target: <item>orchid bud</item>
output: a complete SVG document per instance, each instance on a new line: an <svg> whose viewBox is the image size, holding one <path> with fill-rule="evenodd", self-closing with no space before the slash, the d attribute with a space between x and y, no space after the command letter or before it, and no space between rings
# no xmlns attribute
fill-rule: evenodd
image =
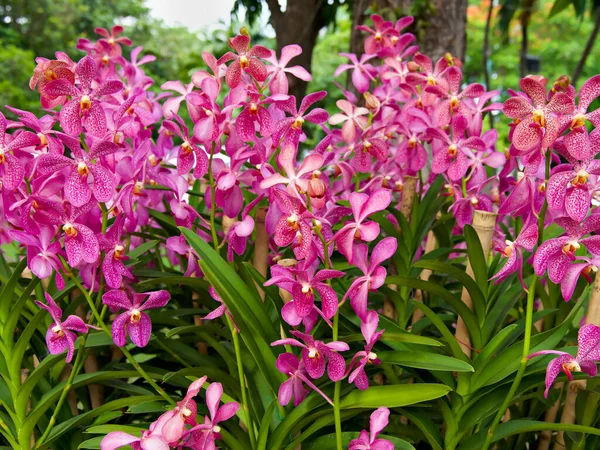
<svg viewBox="0 0 600 450"><path fill-rule="evenodd" d="M307 190L308 195L312 198L323 198L326 193L326 186L324 182L317 176L313 172L313 177L310 179Z"/></svg>
<svg viewBox="0 0 600 450"><path fill-rule="evenodd" d="M409 61L407 64L407 68L409 72L417 72L421 70L421 68L417 63L413 61Z"/></svg>
<svg viewBox="0 0 600 450"><path fill-rule="evenodd" d="M367 91L363 95L365 99L365 105L369 110L374 111L379 109L380 105L380 101L373 95Z"/></svg>
<svg viewBox="0 0 600 450"><path fill-rule="evenodd" d="M555 81L552 90L555 92L562 92L566 91L570 84L570 78L566 75L560 75Z"/></svg>

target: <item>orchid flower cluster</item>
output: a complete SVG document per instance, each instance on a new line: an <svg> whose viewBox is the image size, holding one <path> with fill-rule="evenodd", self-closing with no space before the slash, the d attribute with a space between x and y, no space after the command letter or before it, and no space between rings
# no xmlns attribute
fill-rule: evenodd
<svg viewBox="0 0 600 450"><path fill-rule="evenodd" d="M151 310L174 308L168 290L140 292L139 252L152 249L158 257L147 269L180 271L188 278L206 277L198 251L176 227L190 229L233 264L244 262L257 252L259 230L267 236L265 259L270 271L261 288L277 287L283 300L281 338L271 342L282 381L278 393L278 404L299 406L311 392L338 408L341 382L368 390L374 368L382 363L374 349L386 334L379 326L382 303L373 295L394 271L399 240L383 232L382 220L400 230L400 212L427 193L436 178L444 178L448 212L455 218L453 234L459 237L478 211L498 213L493 247L507 259L493 278L498 283L516 274L525 288L524 265L530 252L536 275L560 284L565 301L572 297L579 279L596 272L600 261L600 216L592 206L600 171L595 157L600 149L598 130L589 131L586 124L598 125L600 115L588 107L600 94L600 75L587 81L577 94L567 78L559 78L548 91L545 78L529 75L503 105L494 101L500 94L475 83L464 86L460 60L449 54L436 61L418 52L414 35L405 31L413 19L407 16L394 23L373 15L373 28L360 26L367 36L363 55L343 54L350 63L339 66L336 77L348 70L352 91L341 88L344 98L336 102L339 111L331 116L318 105L328 93L315 91L300 100L289 94L289 76L310 82L311 74L290 62L303 51L298 45L286 45L279 54L260 45L253 45L246 30L229 40L230 51L219 57L203 52L206 69L194 72L189 83L168 81L157 95L143 67L155 59L137 46L126 60L122 47L132 45L119 28L97 30L99 41L80 40L77 47L86 54L76 62L60 51L53 60L39 58L29 86L39 92L45 116L9 107L13 121L0 114L1 242L18 241L26 251L28 267L49 292L66 289L66 278L79 284L84 295L98 294L104 309L114 314L109 328L91 300L92 317L67 316L48 292L38 305L49 312L52 322L45 337L49 352L73 360L78 336L100 328L112 337L114 344L127 352L127 336L135 347L146 347L152 340ZM209 415L199 421L195 400L207 378L192 382L183 400L159 417L140 437L113 431L102 440L102 450L130 445L135 449L215 449L223 421L250 414L233 401L219 407L223 386L213 381L205 391ZM561 370L595 373L597 330L583 327L581 333L594 335L593 349L580 334L580 357L563 354L548 366L547 390ZM388 408L379 408L371 417L371 434L363 430L349 449L392 449L394 444L376 436L388 422ZM497 131L483 131L484 116L501 111L512 120L509 151L497 151ZM220 306L200 319L230 321L233 334L242 333L217 284L206 290ZM359 346L350 346L339 334L340 309L350 310L363 337ZM563 235L544 240L540 231L553 223L564 229ZM154 247L147 247L147 237L164 228L169 232ZM329 380L335 383L334 395L329 394Z"/></svg>

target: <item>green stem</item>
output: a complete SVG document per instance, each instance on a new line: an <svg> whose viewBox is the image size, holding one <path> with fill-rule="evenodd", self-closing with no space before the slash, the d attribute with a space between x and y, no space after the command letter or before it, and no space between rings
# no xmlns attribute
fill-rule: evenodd
<svg viewBox="0 0 600 450"><path fill-rule="evenodd" d="M80 343L75 362L67 380L65 387L62 392L54 411L46 428L43 434L35 443L34 450L38 449L42 446L56 423L57 417L68 395L72 388L72 384L75 377L79 372L83 366L85 361L84 354L88 352L85 351L85 346L87 335L83 335Z"/></svg>
<svg viewBox="0 0 600 450"><path fill-rule="evenodd" d="M537 281L537 277L534 273L527 296L526 316L525 327L525 332L522 357L518 371L509 392L494 418L492 423L487 433L485 441L481 450L487 450L492 442L495 431L510 403L515 395L526 370L528 361L527 356L529 355L531 340L531 335L533 324L533 308L535 297L535 286Z"/></svg>
<svg viewBox="0 0 600 450"><path fill-rule="evenodd" d="M232 320L227 313L225 315L231 331L236 357L236 361L238 369L238 375L240 383L240 388L242 400L242 406L246 419L246 425L251 443L251 448L256 448L256 439L254 434L254 430L249 409L249 405L247 396L245 379L239 339L238 333Z"/></svg>

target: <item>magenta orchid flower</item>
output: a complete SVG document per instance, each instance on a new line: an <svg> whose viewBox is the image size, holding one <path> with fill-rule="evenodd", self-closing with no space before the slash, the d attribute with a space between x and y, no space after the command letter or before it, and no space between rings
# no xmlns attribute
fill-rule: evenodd
<svg viewBox="0 0 600 450"><path fill-rule="evenodd" d="M300 342L298 339L286 338L273 342L270 346L285 345L289 345L302 348L302 360L310 377L314 379L317 379L324 375L326 366L329 379L335 382L339 381L345 376L345 363L344 358L337 352L347 351L349 348L348 344L338 341L334 341L326 344L320 340L315 340L313 336L296 331L291 331L290 333L304 342Z"/></svg>
<svg viewBox="0 0 600 450"><path fill-rule="evenodd" d="M356 278L352 283L342 301L350 296L350 303L354 311L363 322L367 320L367 310L368 292L379 288L385 281L387 270L380 265L395 254L397 247L397 240L393 237L386 237L376 244L372 252L370 261L368 257L368 247L364 244L359 244L354 247L353 258L351 262L363 272L363 276Z"/></svg>
<svg viewBox="0 0 600 450"><path fill-rule="evenodd" d="M197 178L201 178L208 172L209 160L205 151L200 148L194 136L190 138L188 128L180 117L175 114L170 117L176 120L178 124L169 119L162 122L165 129L181 138L183 142L179 147L177 157L177 172L181 175L185 175L194 167L193 177Z"/></svg>
<svg viewBox="0 0 600 450"><path fill-rule="evenodd" d="M231 313L219 295L216 291L213 286L210 286L208 290L210 296L221 305L215 309L205 316L204 315L203 319L208 320L213 320L219 317L221 317L225 314L230 318L237 332L240 332Z"/></svg>
<svg viewBox="0 0 600 450"><path fill-rule="evenodd" d="M369 381L364 368L369 364L379 365L381 362L377 357L376 353L372 351L375 344L381 337L385 330L376 331L380 320L376 312L371 310L367 312L366 320L361 323L361 331L366 342L364 350L356 353L349 365L349 383L354 383L359 390L366 390L369 386ZM356 362L356 368L354 365Z"/></svg>
<svg viewBox="0 0 600 450"><path fill-rule="evenodd" d="M342 99L336 102L337 107L344 113L336 113L329 118L329 124L334 126L343 123L341 134L345 142L352 143L355 139L357 130L363 130L366 126L368 122L368 118L364 116L370 113L366 107L357 107L347 100Z"/></svg>
<svg viewBox="0 0 600 450"><path fill-rule="evenodd" d="M531 223L531 224L524 226L520 233L517 237L514 242L509 240L505 241L506 246L497 250L501 252L503 256L508 258L503 266L491 279L498 283L505 279L513 273L517 272L521 281L522 285L524 285L522 277L523 255L523 251L527 251L531 252L536 244L538 239L538 226L536 222Z"/></svg>
<svg viewBox="0 0 600 450"><path fill-rule="evenodd" d="M187 443L192 448L196 448L209 450L216 448L215 441L221 439L220 431L221 431L219 424L231 418L236 415L240 405L236 402L230 402L219 406L223 392L222 383L215 382L210 384L206 391L206 402L209 412L209 416L205 416L204 423L198 425L190 430L190 439Z"/></svg>
<svg viewBox="0 0 600 450"><path fill-rule="evenodd" d="M122 290L112 290L105 293L102 298L104 304L116 310L121 309L127 310L115 318L112 325L112 335L116 346L121 347L126 346L126 334L130 337L132 342L139 347L145 347L148 343L150 339L152 328L150 317L144 312L145 310L164 307L170 301L170 293L164 290L144 293L133 293L132 297Z"/></svg>
<svg viewBox="0 0 600 450"><path fill-rule="evenodd" d="M183 256L187 257L187 265L184 277L199 276L202 274L200 267L198 263L199 257L193 249L187 242L184 236L180 235L181 236L172 236L167 239L166 244L167 249Z"/></svg>
<svg viewBox="0 0 600 450"><path fill-rule="evenodd" d="M69 158L60 154L49 153L41 156L37 166L41 174L51 173L68 167L68 174L64 189L66 199L75 206L82 207L90 201L93 196L99 202L107 202L112 199L115 191L115 182L114 175L105 167L98 163L98 158L113 154L118 150L118 146L113 142L100 140L96 141L88 153L82 150L78 140L65 135L60 135L61 139L65 142L72 152L74 159Z"/></svg>
<svg viewBox="0 0 600 450"><path fill-rule="evenodd" d="M123 447L128 446L134 450L168 450L171 448L160 435L155 435L149 431L145 431L142 433L142 437L137 437L125 432L117 431L113 431L106 435L102 440L100 444L101 450L116 450Z"/></svg>
<svg viewBox="0 0 600 450"><path fill-rule="evenodd" d="M7 140L8 135L6 134L7 122L4 115L0 112L0 180L2 183L2 187L8 190L13 190L17 188L23 180L25 172L20 160L12 153L16 150L24 148L37 146L40 141L37 135L28 131L21 131L9 140Z"/></svg>
<svg viewBox="0 0 600 450"><path fill-rule="evenodd" d="M596 256L600 255L600 235L583 237L589 233L600 229L600 215L591 215L583 223L577 222L568 217L557 218L555 222L565 230L566 234L559 237L547 240L540 245L535 253L533 265L536 274L541 277L547 268L549 279L553 282L559 284L563 278L569 267L570 262L575 259L575 253L583 244L589 252Z"/></svg>
<svg viewBox="0 0 600 450"><path fill-rule="evenodd" d="M259 82L265 81L268 75L267 70L263 62L259 58L266 59L271 56L271 51L264 47L259 45L250 47L250 37L243 35L239 35L229 40L228 44L237 54L228 52L221 57L216 63L219 65L232 61L234 62L228 66L225 79L228 86L233 89L237 87L242 80L242 73L247 73L255 80Z"/></svg>
<svg viewBox="0 0 600 450"><path fill-rule="evenodd" d="M437 174L446 172L450 180L455 181L460 180L467 172L469 167L473 164L474 155L471 151L480 152L487 150L485 143L480 137L474 137L464 138L468 123L467 119L463 116L456 116L452 122L452 137L436 128L428 128L427 133L429 136L440 141L444 144L437 152L434 156L432 163L432 171Z"/></svg>
<svg viewBox="0 0 600 450"><path fill-rule="evenodd" d="M377 437L381 432L389 423L389 416L390 412L388 408L380 407L371 414L370 421L370 433L363 429L360 433L358 439L350 441L348 450L394 450L394 444L391 442L384 439L378 439Z"/></svg>
<svg viewBox="0 0 600 450"><path fill-rule="evenodd" d="M310 178L313 174L321 168L324 162L323 156L313 153L305 157L300 167L296 170L295 166L296 160L296 150L295 146L288 144L283 147L277 159L280 166L287 176L285 176L275 173L264 179L260 184L260 189L267 189L280 184L286 184L289 195L296 195L306 193L308 189Z"/></svg>
<svg viewBox="0 0 600 450"><path fill-rule="evenodd" d="M373 213L385 210L389 205L392 199L392 194L390 190L386 189L379 189L370 195L353 192L349 198L353 216L353 221L348 221L334 236L332 240L336 242L338 249L349 261L353 261L353 245L356 240L370 242L377 238L379 234L380 228L378 223L371 221L366 223L366 219Z"/></svg>
<svg viewBox="0 0 600 450"><path fill-rule="evenodd" d="M560 351L548 350L544 350L536 352L528 356L528 359L541 355L552 354L561 355L548 363L545 381L546 388L543 397L547 397L550 389L555 380L562 370L566 374L569 380L573 380L572 372L584 372L592 377L597 375L597 368L596 364L600 359L600 328L592 324L587 324L580 328L578 334L578 348L577 357L574 357L568 353Z"/></svg>
<svg viewBox="0 0 600 450"><path fill-rule="evenodd" d="M73 357L74 351L74 344L77 337L75 332L84 334L88 332L88 326L80 317L73 315L68 316L64 323L62 320L62 310L54 301L48 293L44 293L47 303L45 304L36 300L35 302L39 307L44 309L49 312L55 324L49 327L46 334L46 341L48 349L51 354L59 354L67 350L66 362L70 363Z"/></svg>
<svg viewBox="0 0 600 450"><path fill-rule="evenodd" d="M79 87L75 86L66 78L60 78L47 84L44 90L51 96L68 96L72 98L60 110L59 120L62 128L68 135L78 136L84 128L95 136L102 136L106 131L106 115L99 98L103 96L118 93L124 88L122 82L118 80L107 80L92 90L92 82L98 71L97 63L90 56L86 56L77 63L75 70L79 80Z"/></svg>
<svg viewBox="0 0 600 450"><path fill-rule="evenodd" d="M578 160L587 160L593 157L597 151L598 147L591 142L586 125L587 121L591 122L595 127L600 125L600 108L588 113L587 111L591 103L600 96L600 75L596 75L585 82L581 87L579 91L579 99L578 104L571 115L566 117L563 126L568 123L569 132L564 139L565 146L572 157ZM570 123L566 120L570 119Z"/></svg>
<svg viewBox="0 0 600 450"><path fill-rule="evenodd" d="M445 72L448 67L448 62L442 56L435 65L429 57L418 52L413 58L415 62L420 70L419 72L413 72L407 75L406 80L407 83L414 86L423 85L440 86L444 91L448 89L448 81L444 76Z"/></svg>
<svg viewBox="0 0 600 450"><path fill-rule="evenodd" d="M99 240L101 249L105 252L102 264L102 270L106 283L110 288L119 289L123 282L123 277L133 279L133 276L125 266L123 262L129 259L124 253L125 249L121 241L121 235L125 220L125 215L121 215L116 218L114 223L107 231L105 236L101 236Z"/></svg>
<svg viewBox="0 0 600 450"><path fill-rule="evenodd" d="M299 199L288 195L282 190L274 188L270 190L275 199L279 208L283 214L278 219L275 227L274 236L275 244L281 247L287 247L296 240L298 249L297 256L303 259L307 256L310 250L313 237L311 226L312 215L305 207Z"/></svg>
<svg viewBox="0 0 600 450"><path fill-rule="evenodd" d="M275 146L283 140L284 145L290 144L296 147L302 134L302 126L305 121L315 124L321 124L327 121L328 117L328 112L321 108L315 108L311 111L307 113L307 111L313 104L322 99L327 95L327 91L319 91L310 94L303 98L298 110L296 106L296 97L290 96L288 100L277 102L278 107L293 116L284 118L277 123L272 138Z"/></svg>
<svg viewBox="0 0 600 450"><path fill-rule="evenodd" d="M272 132L272 120L271 115L264 105L272 102L272 98L260 99L259 93L252 93L246 105L236 119L236 129L241 139L247 142L254 141L256 134L256 128L258 127L261 136L270 136Z"/></svg>
<svg viewBox="0 0 600 450"><path fill-rule="evenodd" d="M344 56L350 60L351 64L343 64L339 66L334 73L334 77L337 77L347 70L352 70L351 80L355 88L361 93L366 92L369 88L370 83L374 78L376 71L373 65L367 63L367 61L375 57L375 54L363 54L360 58L360 62L355 54L344 53L340 53L340 56Z"/></svg>
<svg viewBox="0 0 600 450"><path fill-rule="evenodd" d="M267 71L271 76L269 83L269 88L272 95L277 94L288 94L289 86L286 73L288 73L306 82L312 81L312 77L309 72L300 65L288 67L290 60L302 53L302 48L298 45L285 45L281 50L281 57L278 62L274 50L269 58L265 58L271 65L267 66Z"/></svg>
<svg viewBox="0 0 600 450"><path fill-rule="evenodd" d="M365 25L360 25L355 28L370 34L366 39L364 45L365 54L375 54L383 49L392 47L395 43L393 38L398 38L399 34L395 28L393 22L388 21L384 21L382 17L376 14L374 14L370 17L374 27L373 29Z"/></svg>
<svg viewBox="0 0 600 450"><path fill-rule="evenodd" d="M573 100L565 92L557 92L548 103L547 101L546 88L542 83L532 77L527 77L520 80L520 88L529 98L519 95L514 96L506 100L503 105L503 112L507 117L519 120L512 136L512 142L516 149L522 152L527 152L533 150L541 144L542 148L548 148L556 139L561 127L560 119L554 115L559 114L570 114L574 108Z"/></svg>
<svg viewBox="0 0 600 450"><path fill-rule="evenodd" d="M283 353L278 356L276 363L276 367L278 371L290 377L281 384L278 393L278 400L281 406L286 406L293 396L294 399L293 404L296 408L308 396L309 392L302 384L305 384L324 398L329 404L333 405L332 400L327 397L322 391L317 388L307 376L307 372L303 360L290 353Z"/></svg>
<svg viewBox="0 0 600 450"><path fill-rule="evenodd" d="M197 396L207 379L205 375L191 383L184 398L178 402L176 407L173 410L169 411L163 421L160 433L164 440L171 445L177 445L186 430L186 425L195 426L196 424L197 405L193 398Z"/></svg>
<svg viewBox="0 0 600 450"><path fill-rule="evenodd" d="M570 301L580 277L582 277L590 284L594 281L590 275L592 273L597 273L600 266L600 256L594 256L591 258L579 256L568 268L561 282L561 292L565 301Z"/></svg>
<svg viewBox="0 0 600 450"><path fill-rule="evenodd" d="M449 184L445 186L448 190L448 194L453 196L454 200L448 211L453 213L456 220L456 225L461 228L468 224L472 224L473 214L475 210L492 212L493 208L491 198L482 192L488 184L489 179L481 183L468 183L465 197L460 186Z"/></svg>

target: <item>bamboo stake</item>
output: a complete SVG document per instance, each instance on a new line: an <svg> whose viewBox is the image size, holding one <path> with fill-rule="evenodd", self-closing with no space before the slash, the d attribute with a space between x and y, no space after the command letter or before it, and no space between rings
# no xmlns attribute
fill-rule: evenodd
<svg viewBox="0 0 600 450"><path fill-rule="evenodd" d="M436 248L437 242L435 235L433 231L429 231L427 236L426 247L425 245L424 255L432 251ZM424 314L421 309L416 309L413 314L412 319L412 325L422 318L423 318ZM420 279L424 281L428 281L432 273L432 271L428 269L421 270ZM423 302L423 295L421 290L415 290L414 300L419 302Z"/></svg>
<svg viewBox="0 0 600 450"><path fill-rule="evenodd" d="M561 424L574 424L576 417L575 407L577 394L579 390L585 390L587 384L586 380L575 380L568 383L568 388L561 418ZM598 272L595 277L589 302L586 317L586 324L593 324L600 327L600 277ZM565 450L564 432L560 431L557 434L554 450Z"/></svg>
<svg viewBox="0 0 600 450"><path fill-rule="evenodd" d="M496 213L475 210L473 217L473 226L478 236L482 246L485 260L487 260L496 223L497 215ZM469 333L465 324L461 317L459 316L457 323L455 336L461 348L467 356L471 357L471 342ZM467 290L463 288L461 299L472 311L473 308L472 301ZM470 277L474 276L470 261L467 261L467 265L466 272Z"/></svg>
<svg viewBox="0 0 600 450"><path fill-rule="evenodd" d="M540 432L540 436L538 440L537 450L549 450L552 439L552 430L545 430ZM550 423L554 423L558 414L558 411L560 407L560 395L557 400L552 406L551 408L546 411L544 418L544 422ZM556 388L562 391L564 383L561 382L556 384Z"/></svg>
<svg viewBox="0 0 600 450"><path fill-rule="evenodd" d="M418 177L406 175L403 180L404 182L402 190L402 198L400 211L406 220L410 223L412 212L413 204L416 192ZM395 309L394 305L390 299L386 298L384 301L383 314L387 317L395 321L399 318ZM389 289L397 290L397 286L393 285L389 285Z"/></svg>

